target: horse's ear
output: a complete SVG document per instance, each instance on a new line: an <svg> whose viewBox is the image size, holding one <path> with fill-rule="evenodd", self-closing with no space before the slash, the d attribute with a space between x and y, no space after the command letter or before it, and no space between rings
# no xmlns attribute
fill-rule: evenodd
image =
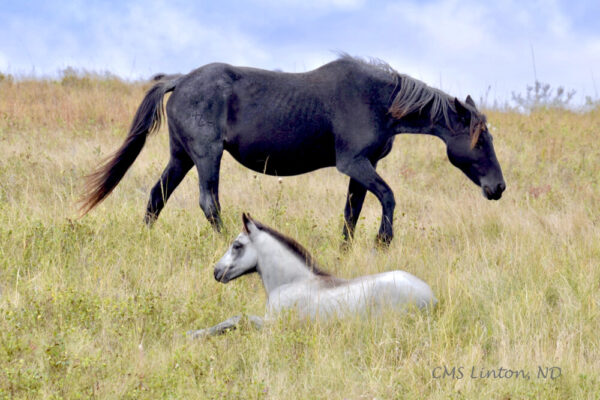
<svg viewBox="0 0 600 400"><path fill-rule="evenodd" d="M248 215L244 212L243 211L242 216L243 226L244 232L248 233L247 225L249 221Z"/></svg>
<svg viewBox="0 0 600 400"><path fill-rule="evenodd" d="M470 95L468 95L465 102L469 105L476 109L477 108L474 101L473 100Z"/></svg>
<svg viewBox="0 0 600 400"><path fill-rule="evenodd" d="M244 232L248 234L257 229L257 228L252 218L249 214L243 212L242 217L244 228Z"/></svg>
<svg viewBox="0 0 600 400"><path fill-rule="evenodd" d="M458 116L466 123L470 120L471 113L470 112L455 96L454 101L454 105Z"/></svg>

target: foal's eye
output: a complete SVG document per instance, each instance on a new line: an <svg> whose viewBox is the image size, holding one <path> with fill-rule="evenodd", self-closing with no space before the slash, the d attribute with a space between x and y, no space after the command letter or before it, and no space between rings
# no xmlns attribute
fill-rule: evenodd
<svg viewBox="0 0 600 400"><path fill-rule="evenodd" d="M239 250L244 246L241 243L237 242L235 242L232 247L234 251L235 250Z"/></svg>

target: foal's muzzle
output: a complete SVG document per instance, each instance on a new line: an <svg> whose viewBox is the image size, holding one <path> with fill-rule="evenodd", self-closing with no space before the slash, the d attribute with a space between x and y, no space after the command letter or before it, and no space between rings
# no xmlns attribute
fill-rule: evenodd
<svg viewBox="0 0 600 400"><path fill-rule="evenodd" d="M216 281L223 283L226 283L230 280L228 279L227 279L225 275L226 269L215 269L214 272L214 277Z"/></svg>

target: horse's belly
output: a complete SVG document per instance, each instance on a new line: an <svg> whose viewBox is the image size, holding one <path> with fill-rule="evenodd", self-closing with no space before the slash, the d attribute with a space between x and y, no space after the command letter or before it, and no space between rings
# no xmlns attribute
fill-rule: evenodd
<svg viewBox="0 0 600 400"><path fill-rule="evenodd" d="M253 133L239 133L235 139L226 141L225 149L241 164L255 171L271 175L286 176L302 174L326 167L334 166L336 158L332 135L327 133L301 132L286 132L276 131L261 137Z"/></svg>

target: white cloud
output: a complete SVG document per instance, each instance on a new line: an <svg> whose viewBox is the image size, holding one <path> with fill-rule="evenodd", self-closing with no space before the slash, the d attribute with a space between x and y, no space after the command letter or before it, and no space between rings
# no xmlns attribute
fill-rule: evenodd
<svg viewBox="0 0 600 400"><path fill-rule="evenodd" d="M366 0L258 0L255 2L260 5L281 8L314 9L327 10L339 9L342 10L354 10L359 8L366 4Z"/></svg>
<svg viewBox="0 0 600 400"><path fill-rule="evenodd" d="M534 82L534 71L531 50L535 52L535 63L538 79L550 83L553 87L564 86L576 89L583 99L582 87L586 87L586 80L581 78L590 76L589 70L600 67L598 53L588 49L594 46L587 44L599 40L600 36L579 35L568 16L556 1L520 2L511 0L499 2L477 2L462 0L446 0L442 1L390 5L387 12L389 19L395 19L400 40L412 42L413 46L399 45L410 53L405 55L410 61L406 62L400 57L389 56L390 60L398 59L405 65L417 70L427 83L439 86L450 93L463 96L469 93L478 97L484 95L489 85L491 99L510 100L512 91L524 91L527 85Z"/></svg>
<svg viewBox="0 0 600 400"><path fill-rule="evenodd" d="M16 17L0 17L0 69L10 68L27 72L33 67L41 74L51 74L67 66L110 71L126 77L146 77L158 72L184 72L213 61L298 72L312 69L337 57L334 51L345 51L353 55L382 58L398 70L459 96L469 93L479 98L491 86L490 97L509 101L511 91L523 91L534 79L531 51L533 47L538 79L556 86L563 85L591 94L594 79L591 73L600 70L600 32L593 27L581 34L580 19L575 22L568 7L556 0L482 2L467 0L404 1L400 2L351 0L255 0L250 2L192 3L169 3L159 0L149 0L142 3L93 3L74 1L53 10L49 17L23 14Z"/></svg>

